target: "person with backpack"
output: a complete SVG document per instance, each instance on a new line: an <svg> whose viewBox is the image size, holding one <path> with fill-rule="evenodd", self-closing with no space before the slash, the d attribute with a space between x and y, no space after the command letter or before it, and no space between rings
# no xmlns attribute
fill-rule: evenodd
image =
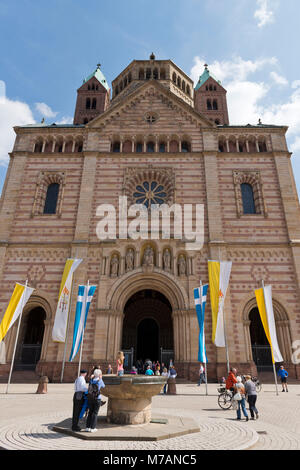
<svg viewBox="0 0 300 470"><path fill-rule="evenodd" d="M88 405L89 409L86 423L86 427L85 432L96 432L97 418L99 409L101 405L105 403L101 401L100 389L105 387L102 377L102 371L99 369L95 369L93 373L93 378L90 379L87 395Z"/></svg>

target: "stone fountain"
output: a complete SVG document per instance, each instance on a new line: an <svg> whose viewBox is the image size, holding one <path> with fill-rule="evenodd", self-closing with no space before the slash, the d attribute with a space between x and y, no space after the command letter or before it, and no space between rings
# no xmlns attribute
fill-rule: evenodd
<svg viewBox="0 0 300 470"><path fill-rule="evenodd" d="M107 375L103 377L105 388L101 390L101 394L108 397L107 422L110 423L126 425L137 424L146 424L151 422L151 413L152 397L159 394L166 382L167 378L160 376L128 375L117 376Z"/></svg>
<svg viewBox="0 0 300 470"><path fill-rule="evenodd" d="M108 398L107 411L107 415L98 416L97 432L93 433L73 431L71 429L71 418L68 418L61 422L53 426L53 430L60 433L71 435L80 439L89 440L102 440L157 441L163 439L167 439L191 433L199 432L199 426L195 423L193 419L180 416L173 416L173 414L166 416L152 416L151 410L152 402L152 397L158 395L167 381L167 377L157 376L131 375L118 376L112 375L104 375L103 380L106 387L101 389L101 395ZM84 428L85 423L83 421L80 426Z"/></svg>

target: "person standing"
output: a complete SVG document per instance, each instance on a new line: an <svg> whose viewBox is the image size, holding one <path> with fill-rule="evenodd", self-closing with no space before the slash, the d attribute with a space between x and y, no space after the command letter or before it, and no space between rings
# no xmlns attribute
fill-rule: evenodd
<svg viewBox="0 0 300 470"><path fill-rule="evenodd" d="M119 351L117 357L117 376L123 376L124 374L124 366L123 368L124 360L124 353L121 351Z"/></svg>
<svg viewBox="0 0 300 470"><path fill-rule="evenodd" d="M246 410L245 401L245 390L241 377L236 377L236 382L234 386L234 390L235 394L233 398L233 399L237 401L238 405L237 412L237 420L241 420L241 408L247 422L249 419L248 414Z"/></svg>
<svg viewBox="0 0 300 470"><path fill-rule="evenodd" d="M82 369L80 372L80 376L75 380L74 387L73 405L72 424L72 431L82 431L78 424L81 410L84 402L84 395L88 389L85 378L87 374L87 370Z"/></svg>
<svg viewBox="0 0 300 470"><path fill-rule="evenodd" d="M88 389L88 394L87 396L89 409L87 418L86 423L86 427L85 432L96 432L97 418L99 409L101 405L101 398L100 389L105 387L102 377L102 372L100 369L96 369L93 374L93 378L90 381Z"/></svg>
<svg viewBox="0 0 300 470"><path fill-rule="evenodd" d="M162 371L161 376L166 377L168 378L169 374L168 375L168 371L166 367L163 368L163 373ZM163 388L163 394L167 394L167 382L166 382Z"/></svg>
<svg viewBox="0 0 300 470"><path fill-rule="evenodd" d="M255 383L253 382L251 377L250 375L246 375L245 377L246 381L244 385L246 395L248 399L250 413L251 415L251 420L255 419L254 414L256 417L257 420L258 418L258 411L256 407L257 394L256 387Z"/></svg>
<svg viewBox="0 0 300 470"><path fill-rule="evenodd" d="M202 382L205 383L206 383L205 371L204 367L202 363L200 363L199 373L199 377L198 386L200 386Z"/></svg>
<svg viewBox="0 0 300 470"><path fill-rule="evenodd" d="M288 392L287 383L288 372L286 371L282 365L281 365L277 373L279 376L281 380L282 388L282 392Z"/></svg>
<svg viewBox="0 0 300 470"><path fill-rule="evenodd" d="M112 374L113 372L113 368L112 370L111 364L108 365L107 374Z"/></svg>

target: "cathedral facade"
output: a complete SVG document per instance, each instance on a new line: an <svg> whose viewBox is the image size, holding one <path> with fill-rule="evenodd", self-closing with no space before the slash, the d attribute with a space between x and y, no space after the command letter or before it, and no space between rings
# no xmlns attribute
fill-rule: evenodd
<svg viewBox="0 0 300 470"><path fill-rule="evenodd" d="M98 286L88 314L81 365L87 367L99 363L104 371L110 362L115 368L117 352L123 349L129 362L148 358L165 362L172 358L180 377L195 380L198 374L198 323L194 304L193 289L208 282L208 260L232 261L232 270L225 303L226 330L230 363L242 373L272 370L269 348L259 318L254 291L263 283L272 285L274 310L279 346L290 375L299 378L300 372L295 350L300 334L300 232L299 203L285 135L288 127L261 123L241 126L230 125L225 89L206 66L196 85L172 60L159 60L152 54L148 60L134 60L113 81L110 88L99 65L78 89L73 125L37 124L15 127L16 137L0 202L0 278L1 282L0 305L2 318L16 282L27 283L36 289L24 309L16 353L15 369L31 369L56 381L60 380L65 344L54 342L51 337L62 275L67 258L82 258L83 262L75 272L68 333L67 358L71 347L78 284L89 283ZM202 204L204 208L204 243L200 250L186 250L186 240L174 237L174 226L169 238L164 238L160 229L156 237L139 239L120 237L99 240L97 229L100 218L96 208L103 204L112 204L119 213L119 196L126 196L129 204L141 203L150 211L152 204ZM226 357L224 348L216 348L212 342L210 299L207 295L205 330L209 380L226 375ZM14 325L5 338L6 362L0 366L1 375L8 373L18 325ZM77 373L78 357L65 364L64 380L73 380Z"/></svg>

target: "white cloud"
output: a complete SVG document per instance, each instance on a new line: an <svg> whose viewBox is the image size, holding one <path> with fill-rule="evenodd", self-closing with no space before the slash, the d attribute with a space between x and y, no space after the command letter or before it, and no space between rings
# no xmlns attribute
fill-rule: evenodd
<svg viewBox="0 0 300 470"><path fill-rule="evenodd" d="M273 79L276 84L285 86L289 84L288 80L284 77L278 74L277 72L273 71L269 73L272 79Z"/></svg>
<svg viewBox="0 0 300 470"><path fill-rule="evenodd" d="M295 89L300 87L300 80L296 80L292 82L292 85L291 85L293 89Z"/></svg>
<svg viewBox="0 0 300 470"><path fill-rule="evenodd" d="M254 17L258 22L258 27L262 27L266 25L274 22L274 13L271 9L269 0L256 0L257 6L257 8L254 13Z"/></svg>
<svg viewBox="0 0 300 470"><path fill-rule="evenodd" d="M8 152L12 151L15 138L13 127L19 125L23 125L35 122L33 115L30 108L26 103L16 100L11 100L6 97L5 92L5 83L0 80L0 165L6 165L8 161Z"/></svg>
<svg viewBox="0 0 300 470"><path fill-rule="evenodd" d="M253 124L257 124L260 118L264 124L287 125L289 128L287 136L289 146L293 152L300 152L300 80L296 80L291 84L290 93L284 101L266 105L265 98L270 102L271 93L275 86L279 85L288 85L288 80L277 73L274 68L278 67L278 62L276 58L266 58L252 61L243 59L239 57L235 57L230 61L214 61L208 68L217 79L222 78L222 84L227 91L227 95L230 123L240 125ZM199 77L204 71L203 64L206 62L204 58L195 57L194 61L195 63L191 71L192 78L197 82ZM268 81L258 80L254 72L259 72L264 68L264 77L271 77Z"/></svg>
<svg viewBox="0 0 300 470"><path fill-rule="evenodd" d="M53 111L46 103L35 103L35 107L38 112L44 117L47 118L54 118L58 113Z"/></svg>
<svg viewBox="0 0 300 470"><path fill-rule="evenodd" d="M55 122L58 124L72 124L73 122L73 117L69 116L63 116L60 121Z"/></svg>
<svg viewBox="0 0 300 470"><path fill-rule="evenodd" d="M261 69L267 65L276 65L278 62L276 57L259 59L255 61L248 60L244 60L240 57L236 57L231 60L223 61L215 61L208 66L208 68L216 77L220 82L232 80L237 81L242 81L247 79L249 75L254 73ZM191 70L191 78L197 83L199 76L204 72L203 64L207 63L204 59L197 56L194 59L195 64Z"/></svg>

